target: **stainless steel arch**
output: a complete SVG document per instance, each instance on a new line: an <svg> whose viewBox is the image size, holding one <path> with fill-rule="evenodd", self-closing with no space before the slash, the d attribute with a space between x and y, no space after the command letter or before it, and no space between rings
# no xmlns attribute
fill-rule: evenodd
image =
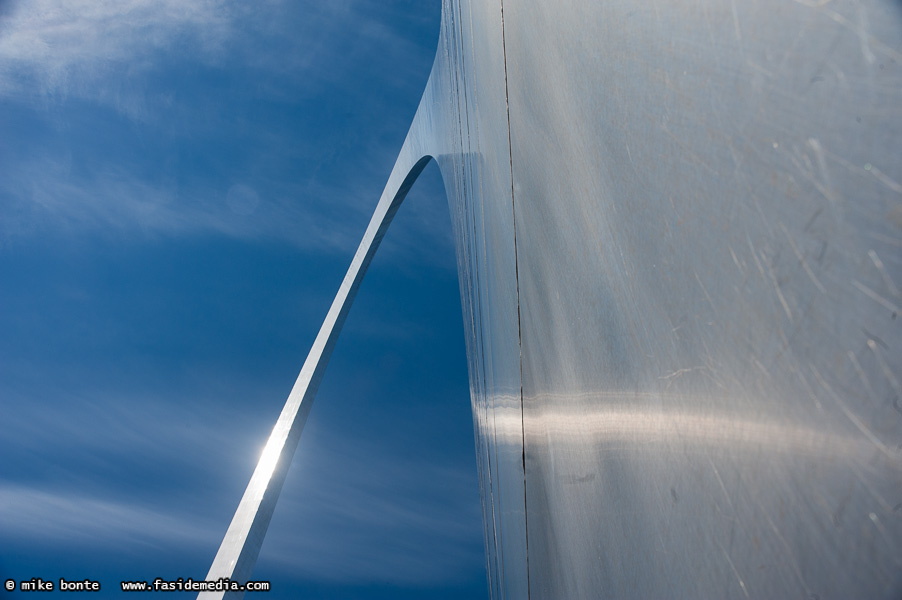
<svg viewBox="0 0 902 600"><path fill-rule="evenodd" d="M427 155L412 164L397 164L395 169L351 264L266 445L207 576L207 581L217 581L224 578L242 582L249 578L255 564L286 475L323 374L339 334L363 277L389 225L413 183L430 159ZM202 592L199 597L212 598L228 595L221 592Z"/></svg>
<svg viewBox="0 0 902 600"><path fill-rule="evenodd" d="M517 356L516 289L514 278L512 203L501 203L498 215L488 215L476 204L486 192L511 196L509 171L485 170L486 150L492 150L491 161L509 165L506 120L482 123L483 131L489 133L479 150L477 140L461 127L467 124L467 84L462 68L463 31L458 8L445 3L437 55L415 117L361 243L281 413L209 571L207 581L228 578L238 582L249 579L320 380L361 281L383 236L411 186L431 158L435 159L442 173L451 208L457 248L470 374L484 373L474 378L473 402L479 463L486 524L486 543L490 579L500 578L504 571L501 565L501 517L512 512L524 519L522 449L500 456L508 468L499 470L486 398L487 394L506 399L507 410L499 403L495 411L502 416L520 414L519 381L495 381L485 376L483 364L487 350L506 360L504 373L513 373L511 358ZM509 534L508 571L518 573L517 580L525 582L525 527L509 526L520 535ZM486 256L485 242L474 235L477 219L493 228L494 260L499 270L490 280L476 265ZM487 325L478 307L488 302L502 309L503 317ZM200 598L241 597L242 593L202 592ZM496 82L503 82L503 64L486 60L495 70ZM503 90L494 88L494 110L504 106ZM479 24L500 30L500 17ZM483 336L485 326L495 329L495 337ZM502 497L500 489L517 490ZM472 127L481 121L473 117Z"/></svg>
<svg viewBox="0 0 902 600"><path fill-rule="evenodd" d="M224 578L239 582L249 579L257 558L285 478L324 371L359 286L386 231L411 187L423 169L442 146L436 126L435 111L440 110L444 115L452 112L434 99L444 97L433 93L436 68L433 73L407 136L362 240L274 428L207 575L207 581L217 581ZM243 592L200 592L199 598L243 597ZM440 156L439 165L446 165L444 156ZM437 69L441 73L447 73L447 69Z"/></svg>
<svg viewBox="0 0 902 600"><path fill-rule="evenodd" d="M247 578L332 342L374 249L426 156L434 156L445 180L455 232L485 523L489 587L496 598L695 597L894 598L902 591L902 218L902 6L894 0L741 3L725 0L672 3L445 0L438 54L416 116L369 228L277 427L226 538L208 577Z"/></svg>

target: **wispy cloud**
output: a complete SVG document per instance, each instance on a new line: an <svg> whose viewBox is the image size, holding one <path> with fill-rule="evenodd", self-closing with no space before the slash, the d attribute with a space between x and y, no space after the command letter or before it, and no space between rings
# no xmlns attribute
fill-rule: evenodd
<svg viewBox="0 0 902 600"><path fill-rule="evenodd" d="M155 111L172 106L172 92L155 89L145 78L166 63L250 69L258 73L251 86L257 92L284 99L312 93L323 86L351 91L357 86L346 70L375 44L399 58L392 70L379 73L385 85L404 85L423 67L421 54L409 39L372 17L365 1L283 3L277 0L249 4L232 0L74 0L62 3L51 0L14 1L0 16L0 97L27 99L64 100L72 97L96 101L136 120L147 120Z"/></svg>
<svg viewBox="0 0 902 600"><path fill-rule="evenodd" d="M399 582L409 585L454 581L469 574L483 563L482 518L475 492L475 470L410 453L400 454L374 444L342 436L339 432L330 431L328 440L317 435L316 444L302 445L296 458L298 464L290 475L260 559L283 568L301 572L312 578L350 582ZM303 455L316 449L315 457Z"/></svg>
<svg viewBox="0 0 902 600"><path fill-rule="evenodd" d="M94 169L73 169L71 158L48 148L36 156L10 157L4 166L5 175L0 182L0 249L21 237L67 232L133 239L135 235L145 239L211 234L248 241L277 240L302 250L325 254L349 254L357 247L379 196L356 176L341 180L310 179L303 182L277 181L256 175L242 181L197 180L187 185L165 177L152 179L136 174L133 167L124 163L99 166ZM453 251L445 194L435 173L416 184L384 242L379 256L397 265L413 262L442 265Z"/></svg>
<svg viewBox="0 0 902 600"><path fill-rule="evenodd" d="M230 0L146 0L54 2L13 2L0 17L0 96L21 106L14 136L8 136L0 172L0 245L20 235L55 230L154 235L217 234L244 239L277 239L320 251L352 251L359 241L411 115L388 109L363 137L354 133L359 112L353 104L393 103L392 89L416 99L424 82L424 59L409 36L387 26L367 2L283 3L277 0L252 6ZM360 64L376 45L393 66L379 71L378 89L361 80ZM188 145L190 155L213 155L227 147L230 155L187 165L178 159L178 148ZM147 176L169 160L182 176ZM235 202L237 189L255 202ZM317 107L308 121L297 116L312 110L305 101ZM132 155L146 144L149 150L140 157ZM81 168L72 169L73 154ZM100 111L85 109L85 101ZM384 133L396 129L394 139Z"/></svg>
<svg viewBox="0 0 902 600"><path fill-rule="evenodd" d="M157 53L179 51L195 60L213 61L221 57L232 32L232 11L227 3L217 0L200 0L189 2L174 0L77 0L61 3L50 0L15 2L0 22L0 96L53 97L65 99L70 96L98 100L134 117L142 117L148 101L140 89L130 89L125 80L132 81L153 67Z"/></svg>
<svg viewBox="0 0 902 600"><path fill-rule="evenodd" d="M467 577L482 564L481 517L473 498L461 498L452 485L439 486L447 496L439 500L421 495L423 487L445 478L445 483L469 489L460 472L439 468L424 478L421 464L376 452L359 471L340 464L340 477L324 486L322 476L295 479L283 494L259 561L273 570L288 570L312 580L340 581L344 583L391 582L412 585L448 583ZM209 504L155 503L120 498L113 490L86 493L56 486L26 485L0 480L0 530L8 550L22 541L93 548L115 547L124 539L161 548L193 548L196 552L213 553L228 522L228 515L211 516ZM377 485L372 479L372 474L381 477Z"/></svg>
<svg viewBox="0 0 902 600"><path fill-rule="evenodd" d="M57 231L81 232L119 236L131 236L138 233L147 237L212 234L247 240L272 239L320 252L348 251L364 233L359 222L349 221L334 211L340 204L360 198L337 185L332 188L311 182L302 187L262 179L243 182L203 182L185 190L174 182L150 181L133 173L123 165L110 165L88 173L74 173L66 160L47 156L9 165L9 174L0 185L0 244L13 242L18 236ZM378 198L369 198L373 208Z"/></svg>
<svg viewBox="0 0 902 600"><path fill-rule="evenodd" d="M221 524L205 522L196 514L176 514L132 503L114 501L104 497L64 494L36 488L0 482L0 503L5 507L0 516L0 528L9 545L13 539L39 540L61 544L74 543L80 546L90 546L126 539L134 541L165 545L169 547L185 545L206 545L222 528Z"/></svg>
<svg viewBox="0 0 902 600"><path fill-rule="evenodd" d="M124 539L161 548L190 547L193 551L211 554L219 543L251 465L265 439L249 421L234 407L175 403L163 406L158 400L110 396L92 399L62 398L55 403L17 403L4 440L21 452L44 455L73 476L38 479L0 476L0 531L7 548L36 541L63 547L73 544L94 549L114 548ZM351 583L385 582L420 585L460 582L482 567L481 512L475 494L475 467L417 453L401 453L375 438L364 440L334 430L332 424L309 422L263 548L259 564L311 580ZM149 477L157 482L152 488L136 494L135 482ZM68 406L68 419L50 419L38 415L55 414L61 405ZM100 458L120 465L103 469L85 457ZM122 467L132 472L127 480L116 475Z"/></svg>

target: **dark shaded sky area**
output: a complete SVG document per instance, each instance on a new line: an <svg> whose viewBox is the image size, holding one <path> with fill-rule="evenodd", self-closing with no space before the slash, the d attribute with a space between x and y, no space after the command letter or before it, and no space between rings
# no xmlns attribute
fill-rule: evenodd
<svg viewBox="0 0 902 600"><path fill-rule="evenodd" d="M259 3L251 7L235 2L75 2L64 7L40 0L6 4L0 17L0 545L0 579L91 579L101 581L101 596L119 595L119 581L203 577L380 195L428 76L438 37L440 2ZM404 204L363 282L318 394L253 577L274 583L268 598L428 598L486 597L485 560L456 265L445 196L438 168L430 164Z"/></svg>

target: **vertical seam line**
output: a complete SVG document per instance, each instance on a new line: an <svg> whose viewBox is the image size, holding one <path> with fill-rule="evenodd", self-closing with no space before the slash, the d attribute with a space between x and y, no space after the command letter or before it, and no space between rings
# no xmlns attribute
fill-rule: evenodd
<svg viewBox="0 0 902 600"><path fill-rule="evenodd" d="M516 219L511 134L510 107L506 50L506 44L503 9L503 0L499 0L501 11L502 39L505 91L505 98L507 117L509 162L511 179L511 196L514 239L515 265L515 276L517 295L517 316L518 336L521 424L522 460L524 495L524 525L526 553L527 598L531 597L528 542L528 518L526 484L526 476L525 453L526 449L525 434L524 404L523 383L523 358L522 331L520 309L519 266L517 242Z"/></svg>

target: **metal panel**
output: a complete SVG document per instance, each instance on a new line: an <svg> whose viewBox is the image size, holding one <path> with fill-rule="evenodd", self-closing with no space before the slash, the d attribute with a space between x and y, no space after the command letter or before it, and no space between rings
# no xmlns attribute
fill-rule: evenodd
<svg viewBox="0 0 902 600"><path fill-rule="evenodd" d="M902 412L900 408L902 241L902 94L900 5L895 2L552 2L524 0L504 4L519 269L525 415L530 597L783 597L826 598L898 597L902 591Z"/></svg>
<svg viewBox="0 0 902 600"><path fill-rule="evenodd" d="M477 418L477 438L482 439L480 458L488 467L483 499L487 519L486 526L490 586L495 597L523 598L527 596L525 519L519 338L516 279L516 263L503 47L502 14L498 3L464 2L444 6L445 12L455 16L460 39L459 58L452 61L451 77L460 82L458 114L463 153L451 158L454 164L460 163L462 180L455 181L444 167L445 180L451 182L448 195L453 213L463 211L470 229L457 238L458 249L471 254L463 261L474 271L460 277L471 277L473 287L474 347L470 375ZM438 61L432 77L441 73ZM453 192L460 185L464 194Z"/></svg>

